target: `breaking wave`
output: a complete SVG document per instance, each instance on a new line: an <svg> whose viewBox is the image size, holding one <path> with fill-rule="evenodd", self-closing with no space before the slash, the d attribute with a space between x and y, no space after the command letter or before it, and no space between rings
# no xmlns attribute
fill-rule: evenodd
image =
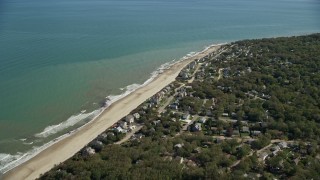
<svg viewBox="0 0 320 180"><path fill-rule="evenodd" d="M75 125L80 122L85 120L88 119L94 118L101 110L100 111L99 109L89 113L81 113L77 115L72 116L65 121L56 125L52 125L45 128L42 132L35 134L35 137L41 138L45 138L53 134L55 134L65 129Z"/></svg>

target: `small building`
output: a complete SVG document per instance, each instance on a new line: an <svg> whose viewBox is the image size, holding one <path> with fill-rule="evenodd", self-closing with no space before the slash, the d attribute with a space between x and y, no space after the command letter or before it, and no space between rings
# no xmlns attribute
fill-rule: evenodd
<svg viewBox="0 0 320 180"><path fill-rule="evenodd" d="M196 167L197 165L194 161L190 160L187 160L186 165L190 167Z"/></svg>
<svg viewBox="0 0 320 180"><path fill-rule="evenodd" d="M257 136L261 134L261 131L252 131L252 135Z"/></svg>
<svg viewBox="0 0 320 180"><path fill-rule="evenodd" d="M201 117L199 120L199 122L204 124L207 120L205 117Z"/></svg>
<svg viewBox="0 0 320 180"><path fill-rule="evenodd" d="M176 158L175 156L175 161L179 162L181 165L184 161L184 158L179 156L177 156Z"/></svg>
<svg viewBox="0 0 320 180"><path fill-rule="evenodd" d="M196 153L201 153L201 147L198 147L194 149L193 152Z"/></svg>
<svg viewBox="0 0 320 180"><path fill-rule="evenodd" d="M182 119L185 120L190 118L190 114L188 113L186 113L182 115Z"/></svg>
<svg viewBox="0 0 320 180"><path fill-rule="evenodd" d="M126 133L127 131L119 126L120 127L115 128L115 131L119 133Z"/></svg>
<svg viewBox="0 0 320 180"><path fill-rule="evenodd" d="M170 107L171 109L176 110L178 109L178 105L174 104L171 104Z"/></svg>
<svg viewBox="0 0 320 180"><path fill-rule="evenodd" d="M264 161L268 156L268 153L264 152L261 154L260 154L259 158Z"/></svg>
<svg viewBox="0 0 320 180"><path fill-rule="evenodd" d="M180 77L184 79L188 79L189 77L189 73L187 72L181 72L179 75Z"/></svg>
<svg viewBox="0 0 320 180"><path fill-rule="evenodd" d="M83 149L82 154L84 156L89 156L95 154L95 150L94 149L90 147L87 147Z"/></svg>
<svg viewBox="0 0 320 180"><path fill-rule="evenodd" d="M191 131L196 132L203 130L202 129L202 124L200 123L196 123L192 125L191 126Z"/></svg>
<svg viewBox="0 0 320 180"><path fill-rule="evenodd" d="M207 110L206 113L207 116L213 116L213 114L211 110Z"/></svg>
<svg viewBox="0 0 320 180"><path fill-rule="evenodd" d="M156 120L158 121L153 121L152 124L155 125L156 125L162 121L160 120Z"/></svg>
<svg viewBox="0 0 320 180"><path fill-rule="evenodd" d="M172 161L173 157L172 159L172 156L168 155L170 156L163 156L163 160L168 161Z"/></svg>
<svg viewBox="0 0 320 180"><path fill-rule="evenodd" d="M250 131L249 132L249 127L245 126L243 126L241 130L241 132L245 133L249 133Z"/></svg>
<svg viewBox="0 0 320 180"><path fill-rule="evenodd" d="M134 116L132 115L128 115L128 117L127 115L125 119L126 121L126 122L130 124L134 122Z"/></svg>
<svg viewBox="0 0 320 180"><path fill-rule="evenodd" d="M107 133L107 136L115 136L115 134L114 133L110 131L110 132Z"/></svg>
<svg viewBox="0 0 320 180"><path fill-rule="evenodd" d="M140 118L140 114L138 113L134 113L133 115L135 119L139 119Z"/></svg>
<svg viewBox="0 0 320 180"><path fill-rule="evenodd" d="M174 145L174 148L178 149L183 147L185 145L183 144L179 144L181 143Z"/></svg>
<svg viewBox="0 0 320 180"><path fill-rule="evenodd" d="M127 129L128 125L129 124L125 121L120 121L119 124L121 128L126 129Z"/></svg>
<svg viewBox="0 0 320 180"><path fill-rule="evenodd" d="M103 147L103 143L100 141L96 140L89 143L89 145L96 151L100 151Z"/></svg>
<svg viewBox="0 0 320 180"><path fill-rule="evenodd" d="M239 134L241 133L237 130L233 130L235 131L232 131L232 135L237 136L241 135Z"/></svg>
<svg viewBox="0 0 320 180"><path fill-rule="evenodd" d="M277 145L276 145L272 147L271 148L272 151L276 151L277 152L281 150L281 148Z"/></svg>
<svg viewBox="0 0 320 180"><path fill-rule="evenodd" d="M136 126L135 125L131 125L130 124L129 129L132 130L136 129Z"/></svg>
<svg viewBox="0 0 320 180"><path fill-rule="evenodd" d="M185 92L179 92L178 95L178 97L182 98L187 96L187 93Z"/></svg>
<svg viewBox="0 0 320 180"><path fill-rule="evenodd" d="M141 133L138 133L134 135L135 138L140 139L146 136Z"/></svg>
<svg viewBox="0 0 320 180"><path fill-rule="evenodd" d="M228 117L230 115L227 113L223 113L222 116L224 117Z"/></svg>
<svg viewBox="0 0 320 180"><path fill-rule="evenodd" d="M287 142L283 141L279 143L278 146L283 149L283 148L287 148L288 146Z"/></svg>
<svg viewBox="0 0 320 180"><path fill-rule="evenodd" d="M107 138L108 134L107 136L107 133L103 133L99 135L97 139L99 140L103 140L103 139Z"/></svg>

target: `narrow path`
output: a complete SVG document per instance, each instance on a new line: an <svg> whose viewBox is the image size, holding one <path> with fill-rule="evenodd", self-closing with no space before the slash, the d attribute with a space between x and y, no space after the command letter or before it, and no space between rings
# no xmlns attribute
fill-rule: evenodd
<svg viewBox="0 0 320 180"><path fill-rule="evenodd" d="M195 75L198 71L201 65L200 63L197 63L197 66L195 70L192 75L192 78L189 80L188 81L189 84L193 82L195 78Z"/></svg>
<svg viewBox="0 0 320 180"><path fill-rule="evenodd" d="M142 125L137 125L137 127L133 130L130 132L126 134L126 136L119 141L113 144L121 144L127 141L137 132L144 126Z"/></svg>
<svg viewBox="0 0 320 180"><path fill-rule="evenodd" d="M222 77L222 72L223 68L219 68L218 73L219 74L217 80L217 81L221 79Z"/></svg>

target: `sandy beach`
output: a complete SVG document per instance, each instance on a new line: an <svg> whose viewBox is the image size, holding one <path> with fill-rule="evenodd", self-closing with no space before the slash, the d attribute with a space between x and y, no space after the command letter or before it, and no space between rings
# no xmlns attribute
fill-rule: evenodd
<svg viewBox="0 0 320 180"><path fill-rule="evenodd" d="M168 85L173 82L183 68L188 64L196 59L199 59L218 50L221 46L217 45L218 46L213 46L198 54L185 60L175 64L161 74L148 84L138 89L129 95L118 101L113 104L108 108L97 118L70 136L56 143L44 150L28 161L20 165L4 174L3 179L13 180L28 179L36 179L42 174L48 171L56 165L66 160L71 157L99 135L133 110L146 100Z"/></svg>

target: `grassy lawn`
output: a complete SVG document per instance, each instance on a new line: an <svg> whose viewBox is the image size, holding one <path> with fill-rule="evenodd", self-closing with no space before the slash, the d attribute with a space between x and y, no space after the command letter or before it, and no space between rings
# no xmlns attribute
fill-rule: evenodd
<svg viewBox="0 0 320 180"><path fill-rule="evenodd" d="M250 134L246 132L247 133L240 133L241 135L241 137L249 136Z"/></svg>

